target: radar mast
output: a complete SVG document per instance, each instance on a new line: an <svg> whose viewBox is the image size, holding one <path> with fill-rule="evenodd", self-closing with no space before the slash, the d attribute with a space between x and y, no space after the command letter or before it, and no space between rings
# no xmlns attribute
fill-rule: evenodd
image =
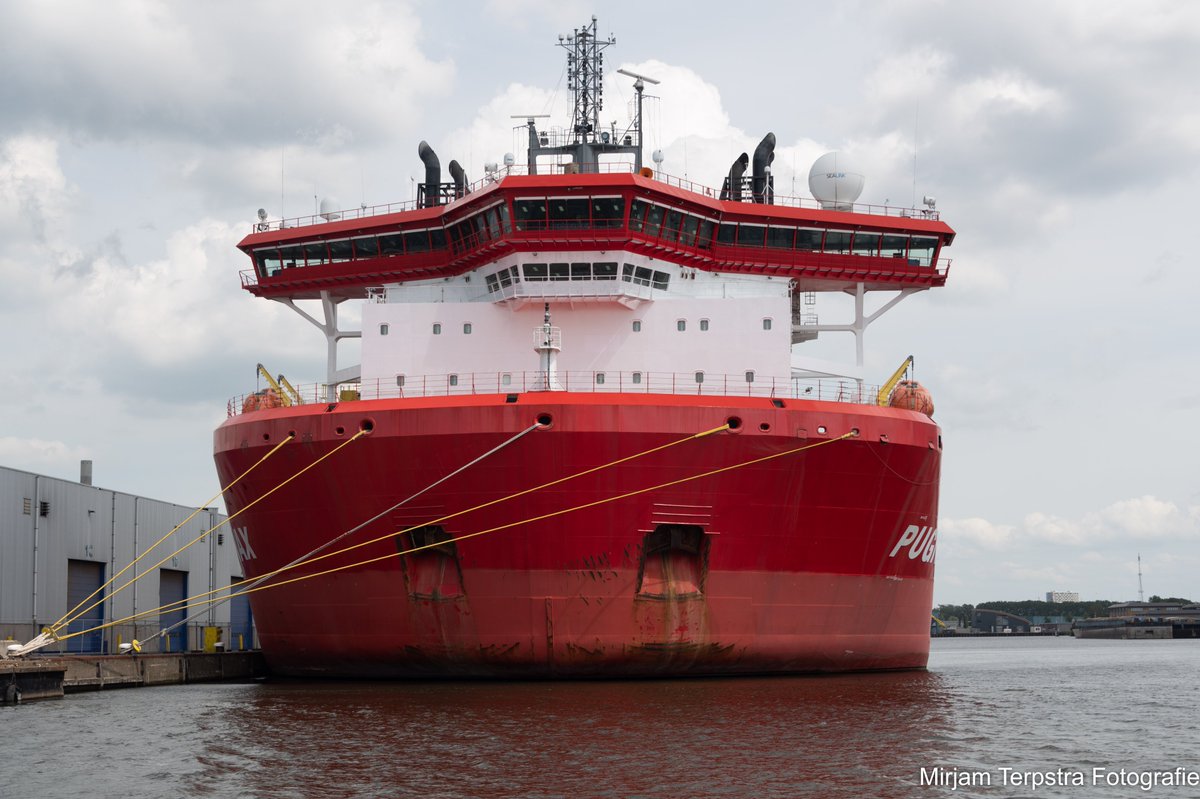
<svg viewBox="0 0 1200 799"><path fill-rule="evenodd" d="M603 107L603 51L616 42L614 35L602 40L597 34L597 18L593 15L589 24L575 29L572 34L559 36L558 46L567 51L567 68L568 84L574 99L571 128L560 140L555 140L551 133L538 130L534 115L526 117L529 135L528 158L528 174L537 174L537 159L541 156L570 156L567 170L586 173L599 173L600 155L633 154L635 172L642 168L642 95L645 82L658 83L653 79L622 72L637 78L634 87L638 97L638 116L628 129L618 134L615 121L607 130L602 128L599 115Z"/></svg>

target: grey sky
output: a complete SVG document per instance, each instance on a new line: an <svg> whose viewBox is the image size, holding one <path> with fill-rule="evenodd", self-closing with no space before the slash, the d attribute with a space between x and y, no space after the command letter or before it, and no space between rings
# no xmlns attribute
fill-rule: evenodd
<svg viewBox="0 0 1200 799"><path fill-rule="evenodd" d="M930 193L958 234L949 286L905 301L868 333L868 370L880 380L910 351L934 395L946 441L936 599L953 602L1032 597L1053 589L1121 600L1136 595L1136 554L1143 553L1147 592L1200 597L1200 432L1194 301L1200 281L1188 252L1200 151L1200 10L1191 3L959 2L763 3L754 17L725 3L605 4L600 29L618 35L605 67L643 67L664 79L648 112L650 139L666 152L665 170L710 185L769 129L779 137L777 187L807 195L804 176L816 155L837 148L853 156L869 175L864 200L902 205ZM210 438L229 397L254 387L256 362L305 382L323 373L323 345L317 333L285 310L241 292L237 272L250 266L234 248L259 206L293 215L312 212L315 197L337 196L346 206L408 199L420 168L415 144L423 138L478 179L484 163L516 148L509 114L569 111L556 35L584 23L595 9L581 3L541 0L362 3L350 10L327 3L22 3L0 0L0 320L11 344L2 352L0 463L71 478L81 457L95 458L97 483L182 503L198 503L216 491ZM610 80L605 115L623 119L629 86ZM815 354L848 357L851 342L825 336Z"/></svg>

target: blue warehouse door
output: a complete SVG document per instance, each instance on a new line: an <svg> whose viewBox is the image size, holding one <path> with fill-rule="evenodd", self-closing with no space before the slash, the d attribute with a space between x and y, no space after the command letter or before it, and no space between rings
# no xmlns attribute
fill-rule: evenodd
<svg viewBox="0 0 1200 799"><path fill-rule="evenodd" d="M226 646L228 650L248 650L253 649L253 620L249 597L237 593L243 580L234 577L231 604L231 639Z"/></svg>
<svg viewBox="0 0 1200 799"><path fill-rule="evenodd" d="M187 595L187 572L169 569L160 569L160 606L166 606L185 599ZM165 636L161 647L162 651L177 652L187 651L186 625L181 624ZM179 605L160 612L160 629L166 629L184 620L186 616L186 609Z"/></svg>
<svg viewBox="0 0 1200 799"><path fill-rule="evenodd" d="M103 599L103 594L98 594L90 600L86 599L99 589L104 581L104 563L70 559L68 563L67 586L67 609L71 610L88 600L80 610ZM101 653L103 646L102 631L96 630L67 640L67 651L79 653ZM81 617L68 625L68 633L73 633L92 630L103 623L103 602L94 608L83 613Z"/></svg>

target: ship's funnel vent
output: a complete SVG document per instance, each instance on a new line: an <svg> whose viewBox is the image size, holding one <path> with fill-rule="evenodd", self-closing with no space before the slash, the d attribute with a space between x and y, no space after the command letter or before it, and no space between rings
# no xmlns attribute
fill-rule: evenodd
<svg viewBox="0 0 1200 799"><path fill-rule="evenodd" d="M466 193L466 177L465 172L457 160L451 160L448 167L453 183L454 199L462 198Z"/></svg>
<svg viewBox="0 0 1200 799"><path fill-rule="evenodd" d="M742 197L743 176L750 160L747 153L742 153L733 163L728 174L724 180L720 196L721 200L741 201Z"/></svg>
<svg viewBox="0 0 1200 799"><path fill-rule="evenodd" d="M776 138L773 133L768 132L755 149L753 159L752 188L752 196L755 203L773 204L773 177L771 173L771 168L775 155Z"/></svg>
<svg viewBox="0 0 1200 799"><path fill-rule="evenodd" d="M432 207L440 205L440 195L441 173L440 162L436 154L426 141L422 140L418 147L418 153L425 166L426 173L420 205L422 207Z"/></svg>

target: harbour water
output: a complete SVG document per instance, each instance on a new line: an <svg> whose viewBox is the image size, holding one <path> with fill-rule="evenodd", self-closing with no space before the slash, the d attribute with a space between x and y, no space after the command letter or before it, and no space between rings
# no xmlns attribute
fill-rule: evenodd
<svg viewBox="0 0 1200 799"><path fill-rule="evenodd" d="M928 672L827 677L567 683L345 683L280 682L193 685L80 694L61 700L0 708L4 737L0 797L560 797L1071 797L1200 796L1200 787L1162 785L1200 772L1200 680L1200 641L1081 641L1064 638L935 639Z"/></svg>

